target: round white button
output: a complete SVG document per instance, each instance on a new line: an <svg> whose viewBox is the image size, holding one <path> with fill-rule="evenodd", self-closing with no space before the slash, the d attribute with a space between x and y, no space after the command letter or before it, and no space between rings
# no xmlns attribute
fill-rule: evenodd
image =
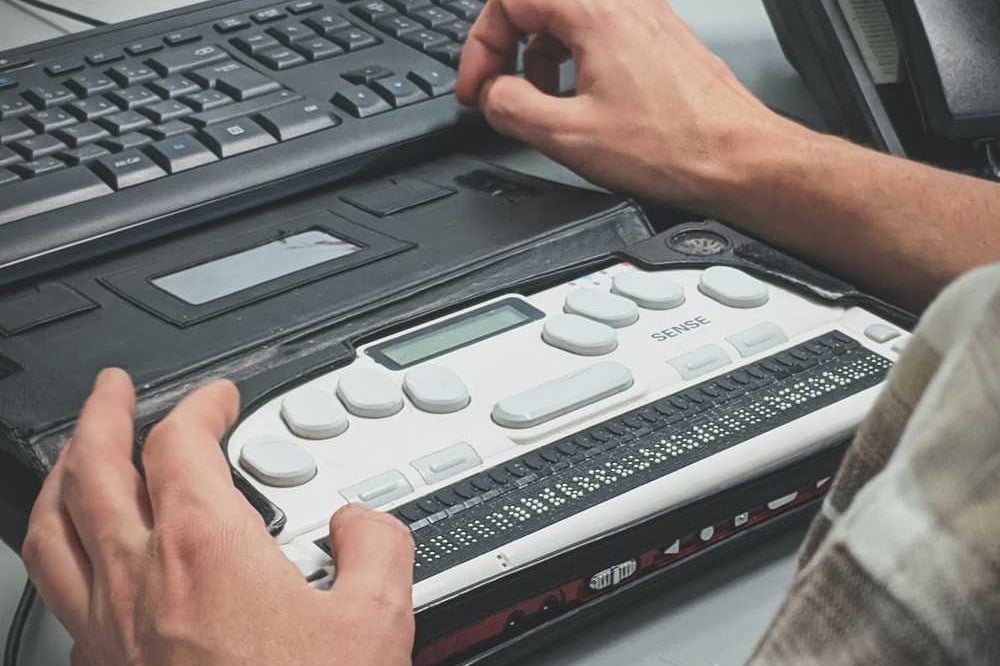
<svg viewBox="0 0 1000 666"><path fill-rule="evenodd" d="M638 270L631 270L614 276L612 292L629 299L644 308L652 310L669 310L680 306L686 301L683 287L669 278L666 274L656 273L649 273Z"/></svg>
<svg viewBox="0 0 1000 666"><path fill-rule="evenodd" d="M302 438L317 440L332 438L346 431L349 425L348 415L342 406L332 394L317 388L304 387L294 391L282 401L281 416L291 432Z"/></svg>
<svg viewBox="0 0 1000 666"><path fill-rule="evenodd" d="M639 317L639 312L635 303L628 299L595 288L578 288L567 296L564 307L566 313L579 315L615 328L624 328L636 323Z"/></svg>
<svg viewBox="0 0 1000 666"><path fill-rule="evenodd" d="M398 413L403 407L402 392L386 372L374 368L359 367L349 369L343 373L338 383L337 393L349 412L364 418L384 418Z"/></svg>
<svg viewBox="0 0 1000 666"><path fill-rule="evenodd" d="M248 472L262 483L276 487L293 487L303 485L312 479L317 473L316 463L311 454L296 443L278 438L253 440L244 445L240 454L240 465Z"/></svg>
<svg viewBox="0 0 1000 666"><path fill-rule="evenodd" d="M422 365L407 372L403 386L404 390L416 407L426 412L442 414L456 412L465 408L471 400L466 386L459 376L450 369L435 365Z"/></svg>
<svg viewBox="0 0 1000 666"><path fill-rule="evenodd" d="M724 305L735 308L755 308L765 305L769 300L769 293L768 286L763 282L737 269L723 266L716 266L705 270L701 276L699 288L701 292Z"/></svg>
<svg viewBox="0 0 1000 666"><path fill-rule="evenodd" d="M590 356L598 356L608 354L614 351L618 345L618 339L616 331L609 326L577 315L565 314L558 314L548 318L543 329L543 340L551 346L579 355Z"/></svg>

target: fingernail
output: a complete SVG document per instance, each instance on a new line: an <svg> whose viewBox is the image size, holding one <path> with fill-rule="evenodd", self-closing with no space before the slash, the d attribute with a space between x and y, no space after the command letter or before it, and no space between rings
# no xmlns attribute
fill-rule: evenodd
<svg viewBox="0 0 1000 666"><path fill-rule="evenodd" d="M105 382L118 373L122 372L119 368L109 367L110 368L105 368L99 372L96 378L94 386L96 387L100 385Z"/></svg>

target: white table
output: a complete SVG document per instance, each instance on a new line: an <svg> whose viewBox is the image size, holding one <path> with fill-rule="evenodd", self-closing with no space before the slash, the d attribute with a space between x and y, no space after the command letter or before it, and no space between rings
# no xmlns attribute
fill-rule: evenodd
<svg viewBox="0 0 1000 666"><path fill-rule="evenodd" d="M595 666L617 663L632 666L734 666L744 662L778 606L794 570L794 552L803 535L801 529L786 534L694 579L689 580L598 623L576 636L548 647L519 662L524 666L560 665ZM818 112L798 77L784 59L759 0L673 0L673 5L707 43L734 68L739 77L772 107L819 126ZM5 49L86 28L82 24L25 8L22 12L10 4L0 3L0 45ZM36 609L26 630L21 659L21 666L54 666L68 663L69 638L51 615ZM182 0L54 0L81 13L109 21L122 20L139 14L191 4ZM508 146L490 146L487 156L508 166L555 179L580 183L575 176L530 150ZM0 637L5 635L25 578L18 558L0 544Z"/></svg>

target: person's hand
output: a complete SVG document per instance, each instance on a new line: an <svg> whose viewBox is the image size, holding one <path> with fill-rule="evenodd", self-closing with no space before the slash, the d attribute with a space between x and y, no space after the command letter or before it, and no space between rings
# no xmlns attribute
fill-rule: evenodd
<svg viewBox="0 0 1000 666"><path fill-rule="evenodd" d="M797 127L774 114L741 85L727 66L703 45L664 0L490 0L472 30L463 52L456 94L464 104L480 106L491 125L500 132L525 141L597 183L704 210L716 202L723 187L744 178L742 153L767 149L769 142ZM572 56L578 69L576 96L568 98L557 97L558 65ZM525 80L508 74L520 40L530 35L524 54Z"/></svg>
<svg viewBox="0 0 1000 666"><path fill-rule="evenodd" d="M406 528L392 517L353 506L345 507L331 519L332 544L339 574L331 592L312 590L268 534L260 518L235 488L219 440L237 417L239 397L233 384L217 382L190 395L152 431L142 452L145 481L132 464L134 391L128 376L118 369L102 372L82 412L75 435L46 480L34 508L22 554L31 578L50 609L74 637L73 666L308 664L363 666L409 664L413 638L412 590L413 542Z"/></svg>

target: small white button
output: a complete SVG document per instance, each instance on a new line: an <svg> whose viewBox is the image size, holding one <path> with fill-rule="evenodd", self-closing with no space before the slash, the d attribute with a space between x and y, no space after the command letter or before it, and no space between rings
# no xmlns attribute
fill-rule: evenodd
<svg viewBox="0 0 1000 666"><path fill-rule="evenodd" d="M724 305L735 308L754 308L764 306L769 300L769 293L768 286L761 281L737 269L724 266L715 266L703 271L701 276L699 288L702 293Z"/></svg>
<svg viewBox="0 0 1000 666"><path fill-rule="evenodd" d="M346 431L349 425L348 415L332 393L314 387L303 387L292 392L282 401L281 415L289 430L294 434L305 439L320 440L335 437Z"/></svg>
<svg viewBox="0 0 1000 666"><path fill-rule="evenodd" d="M373 509L377 508L409 494L413 491L412 486L403 474L397 470L391 470L344 489L339 492L349 503L359 503Z"/></svg>
<svg viewBox="0 0 1000 666"><path fill-rule="evenodd" d="M346 370L338 382L337 394L351 413L364 418L384 418L398 413L403 407L402 391L387 373L375 368L358 367Z"/></svg>
<svg viewBox="0 0 1000 666"><path fill-rule="evenodd" d="M788 342L788 338L784 331L776 324L770 322L766 322L726 338L726 340L735 347L742 357L746 358L760 353L780 344Z"/></svg>
<svg viewBox="0 0 1000 666"><path fill-rule="evenodd" d="M643 308L653 310L667 310L677 308L685 302L685 295L683 287L669 278L666 274L658 273L650 273L638 270L632 270L618 274L614 278L612 292L629 299Z"/></svg>
<svg viewBox="0 0 1000 666"><path fill-rule="evenodd" d="M900 355L906 348L909 342L909 338L904 338L897 341L892 347L892 351Z"/></svg>
<svg viewBox="0 0 1000 666"><path fill-rule="evenodd" d="M542 337L545 342L554 347L576 354L586 356L598 356L612 353L618 346L618 337L616 331L609 326L577 315L559 314L548 317L544 326Z"/></svg>
<svg viewBox="0 0 1000 666"><path fill-rule="evenodd" d="M871 340L877 343L882 344L886 343L900 337L901 333L896 329L887 325L881 324L874 324L865 329L865 335Z"/></svg>
<svg viewBox="0 0 1000 666"><path fill-rule="evenodd" d="M722 348L714 344L710 344L689 353L668 361L678 372L684 380L690 380L726 366L731 362L729 357Z"/></svg>
<svg viewBox="0 0 1000 666"><path fill-rule="evenodd" d="M457 412L469 405L470 397L467 387L458 375L451 370L440 366L425 364L409 371L405 376L403 386L404 390L416 407L426 412L442 414Z"/></svg>
<svg viewBox="0 0 1000 666"><path fill-rule="evenodd" d="M317 472L315 460L309 452L294 442L276 438L254 440L244 445L240 453L240 465L248 472L264 484L276 487L293 487L302 485L313 479Z"/></svg>
<svg viewBox="0 0 1000 666"><path fill-rule="evenodd" d="M589 288L578 288L570 293L565 300L564 309L566 313L579 315L615 328L624 328L632 325L638 321L639 312L635 303L630 300L599 289Z"/></svg>
<svg viewBox="0 0 1000 666"><path fill-rule="evenodd" d="M481 464L482 462L478 454L468 443L463 442L412 461L411 466L418 471L428 484L432 484L458 474Z"/></svg>

